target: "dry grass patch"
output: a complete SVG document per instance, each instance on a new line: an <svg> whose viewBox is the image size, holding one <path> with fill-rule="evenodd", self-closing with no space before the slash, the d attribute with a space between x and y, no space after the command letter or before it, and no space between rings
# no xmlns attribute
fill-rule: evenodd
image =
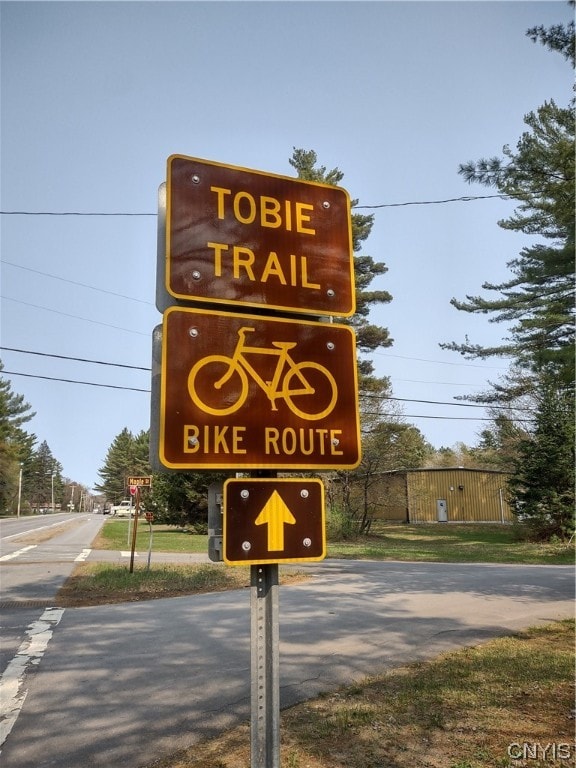
<svg viewBox="0 0 576 768"><path fill-rule="evenodd" d="M574 724L574 622L564 621L492 641L483 645L445 654L429 662L410 664L282 712L282 768L541 768L566 768L574 765L574 747L570 759L553 759L550 751L545 759L513 759L519 752L512 744L573 744ZM155 763L153 768L250 768L249 726L243 725L214 740L197 745L187 751Z"/></svg>
<svg viewBox="0 0 576 768"><path fill-rule="evenodd" d="M173 565L152 564L150 570L143 566L136 566L131 574L127 565L96 563L85 563L78 565L57 594L58 606L73 607L139 601L246 588L250 586L250 568L241 566L229 568L219 564ZM280 569L280 584L297 583L309 578L299 571Z"/></svg>

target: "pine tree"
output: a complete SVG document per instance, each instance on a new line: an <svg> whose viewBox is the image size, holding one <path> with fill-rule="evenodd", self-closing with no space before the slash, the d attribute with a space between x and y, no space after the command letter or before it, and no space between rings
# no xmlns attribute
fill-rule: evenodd
<svg viewBox="0 0 576 768"><path fill-rule="evenodd" d="M34 452L29 462L25 487L27 495L37 508L50 508L54 496L54 502L61 502L63 485L62 476L62 466L54 457L46 441L43 441Z"/></svg>
<svg viewBox="0 0 576 768"><path fill-rule="evenodd" d="M527 523L531 531L537 538L568 537L574 532L575 475L574 470L574 399L572 390L559 389L555 380L545 376L540 387L540 399L534 432L521 441L515 469L509 485L516 514Z"/></svg>
<svg viewBox="0 0 576 768"><path fill-rule="evenodd" d="M358 253L362 243L370 234L375 216L352 213L351 219L352 241L356 290L356 313L349 321L356 333L358 349L364 352L372 352L378 348L391 346L392 342L387 329L370 323L368 317L371 308L374 304L387 303L393 299L387 291L378 290L374 291L367 290L374 278L387 272L385 263L374 261L372 257ZM340 184L345 175L337 168L327 171L325 166L316 167L317 155L313 150L294 149L293 154L289 162L295 169L299 179L327 184L335 186ZM373 373L373 364L367 360L361 360L358 365L360 374L368 376ZM358 201L353 199L352 206L356 205Z"/></svg>
<svg viewBox="0 0 576 768"><path fill-rule="evenodd" d="M24 424L30 421L35 415L29 404L25 402L23 395L19 395L13 392L10 381L0 377L0 441L5 441L12 440L20 434L19 432ZM4 367L0 360L0 373Z"/></svg>
<svg viewBox="0 0 576 768"><path fill-rule="evenodd" d="M508 446L517 454L506 456L514 465L510 486L512 505L540 536L565 535L573 530L574 520L574 352L575 170L574 99L568 108L560 108L551 100L524 118L528 129L519 140L515 152L505 145L503 157L467 163L459 169L465 180L495 187L502 195L520 201L514 215L498 224L506 229L540 237L540 241L523 249L518 257L508 264L513 276L511 280L497 285L486 282L482 288L500 295L494 299L468 295L465 301L451 300L454 307L465 312L491 314L493 322L511 323L508 340L494 347L452 342L441 347L458 351L470 358L483 358L495 355L510 356L514 360L509 376L482 399L516 406L529 396L534 404L534 429L527 427L524 436L518 429ZM567 27L533 28L527 34L574 63L574 22ZM509 435L514 432L509 424L504 425Z"/></svg>
<svg viewBox="0 0 576 768"><path fill-rule="evenodd" d="M467 296L465 301L451 300L457 309L473 313L490 314L492 322L512 323L508 341L497 346L486 347L468 342L441 344L443 348L459 351L469 358L483 358L495 355L513 357L518 365L531 372L552 371L564 385L574 385L574 340L575 172L574 103L563 109L550 100L524 118L529 130L522 135L514 152L507 145L503 149L504 160L497 157L461 165L460 172L466 180L495 188L503 195L519 201L520 205L511 217L498 223L503 228L541 237L543 241L524 248L518 257L508 264L513 276L511 280L500 284L484 283L483 289L499 294L498 298ZM558 28L529 30L528 34L554 50L559 50L574 64L574 23L560 33Z"/></svg>
<svg viewBox="0 0 576 768"><path fill-rule="evenodd" d="M148 458L148 433L144 431L140 432L136 437L125 427L116 437L108 450L104 465L98 472L103 482L95 486L96 490L104 493L110 502L117 504L124 498L127 491L126 481L129 476L150 475L150 468Z"/></svg>
<svg viewBox="0 0 576 768"><path fill-rule="evenodd" d="M24 488L28 474L27 469L36 439L35 435L26 432L22 427L33 418L35 414L22 395L13 392L10 381L0 377L0 510L15 509L21 466ZM4 369L0 360L0 372Z"/></svg>

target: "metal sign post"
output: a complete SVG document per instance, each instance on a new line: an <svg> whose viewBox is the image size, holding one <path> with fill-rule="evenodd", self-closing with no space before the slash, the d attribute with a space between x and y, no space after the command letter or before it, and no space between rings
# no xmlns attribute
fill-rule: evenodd
<svg viewBox="0 0 576 768"><path fill-rule="evenodd" d="M260 477L226 481L223 492L212 487L209 493L209 559L232 565L251 565L251 768L280 768L279 625L279 562L320 561L326 553L323 485L316 479L278 479L267 473L357 468L361 459L355 333L350 326L320 321L329 317L351 317L356 311L350 195L340 188L174 154L168 159L166 184L159 191L157 282L156 302L164 323L153 332L151 455L152 465L175 471L213 469L259 471Z"/></svg>
<svg viewBox="0 0 576 768"><path fill-rule="evenodd" d="M280 768L279 642L279 599L278 564L251 565L251 768Z"/></svg>
<svg viewBox="0 0 576 768"><path fill-rule="evenodd" d="M136 544L137 531L139 514L140 504L140 492L137 486L135 496L135 506L134 521L132 535L131 555L129 572L133 574L134 566L134 560Z"/></svg>

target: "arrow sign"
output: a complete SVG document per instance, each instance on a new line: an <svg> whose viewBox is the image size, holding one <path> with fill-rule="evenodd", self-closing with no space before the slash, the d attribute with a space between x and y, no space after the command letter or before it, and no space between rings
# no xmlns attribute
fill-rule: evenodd
<svg viewBox="0 0 576 768"><path fill-rule="evenodd" d="M318 561L324 559L326 551L324 489L321 480L314 478L236 478L226 480L223 487L223 529L222 552L224 562L228 565L252 565L265 563Z"/></svg>
<svg viewBox="0 0 576 768"><path fill-rule="evenodd" d="M255 525L268 525L267 536L267 545L268 551L284 551L284 524L294 525L296 520L288 507L278 492L275 489L255 521Z"/></svg>

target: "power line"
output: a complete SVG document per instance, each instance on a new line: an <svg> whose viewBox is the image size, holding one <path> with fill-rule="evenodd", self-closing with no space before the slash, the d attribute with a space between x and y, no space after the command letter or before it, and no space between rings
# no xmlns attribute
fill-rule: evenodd
<svg viewBox="0 0 576 768"><path fill-rule="evenodd" d="M511 199L510 195L497 194L496 195L466 196L441 200L421 201L414 201L398 203L394 203L371 205L358 205L354 206L354 209L376 209L407 206L422 205L430 205L443 204L455 202L467 202L486 199L492 199L496 198L503 199Z"/></svg>
<svg viewBox="0 0 576 768"><path fill-rule="evenodd" d="M148 217L157 216L157 213L137 212L108 212L56 211L31 211L21 210L19 211L0 211L0 215L23 216L80 216L103 217ZM468 202L480 200L497 198L502 199L510 199L509 195L496 194L492 195L464 196L439 200L414 201L410 201L395 203L387 203L372 205L356 205L353 209L379 209L397 207L446 204L456 202Z"/></svg>
<svg viewBox="0 0 576 768"><path fill-rule="evenodd" d="M15 348L0 345L0 349L17 353L31 355L67 360L75 362L80 362L140 371L151 373L151 367L137 366L84 358ZM490 407L495 409L510 410L530 410L521 408L512 409L508 406L500 406L492 404L484 404L453 402L428 400L424 399L404 398L394 396L382 395L360 391L360 397L367 399L376 399L425 404L452 406L457 407L480 408ZM72 380L58 379L53 380L67 381L70 383L90 383L88 382L72 382ZM22 374L14 373L14 375L20 375L33 377L33 374ZM146 390L135 390L138 391L148 391Z"/></svg>
<svg viewBox="0 0 576 768"><path fill-rule="evenodd" d="M59 212L57 211L0 211L1 215L37 216L81 216L104 217L146 217L157 216L157 213L127 212L92 212L70 211Z"/></svg>
<svg viewBox="0 0 576 768"><path fill-rule="evenodd" d="M151 306L155 305L150 302L78 282L49 273L15 264L8 261L2 260L1 263L42 275L51 278L76 285L124 299L142 303ZM444 361L401 355L375 350L372 354L381 356L442 365L479 368L484 370L488 368L495 370L506 370L499 366L478 365L473 363L468 363ZM111 328L141 335L147 335L140 332L115 326L86 318L15 299L2 296L4 298L11 301L58 314L68 317L98 324L104 325ZM441 382L421 382L424 383L443 383ZM466 385L454 384L454 386L468 386Z"/></svg>
<svg viewBox="0 0 576 768"><path fill-rule="evenodd" d="M110 324L104 322L82 317L27 302L2 295L0 298L37 309L39 309L61 315L67 317L81 320L117 330L144 336L150 335L142 332L124 328Z"/></svg>
<svg viewBox="0 0 576 768"><path fill-rule="evenodd" d="M0 263L22 269L51 278L107 294L124 299L142 303L151 306L155 306L152 302L113 292L46 272L22 266L8 261L2 260ZM375 350L372 354L381 356L429 363L434 364L467 367L471 367L483 369L506 370L499 366L476 365L472 363L468 363L444 361L401 355ZM2 296L1 298L29 306L87 322L91 322L132 333L136 333L142 335L147 335L140 332L115 326L86 318L15 299ZM469 385L453 384L455 386L467 386ZM421 382L424 383L444 383L442 382Z"/></svg>
<svg viewBox="0 0 576 768"><path fill-rule="evenodd" d="M9 347L4 346L0 346L0 349L19 353L73 361L136 370L147 372L151 372L151 368L121 364L98 360L40 352ZM372 393L367 393L360 392L361 397L369 399L381 399L405 402L411 402L425 404L443 405L463 407L484 408L484 405L467 403L413 399L403 398ZM507 408L504 406L494 406L492 407Z"/></svg>
<svg viewBox="0 0 576 768"><path fill-rule="evenodd" d="M136 366L89 359L77 357L46 353L2 346L0 346L3 350L25 354L68 360L78 362L83 362L87 363L121 368L134 370L138 370L147 372L151 372L151 367L146 367Z"/></svg>
<svg viewBox="0 0 576 768"><path fill-rule="evenodd" d="M496 370L506 370L499 366L494 366L478 365L471 363L459 363L414 357L393 354L376 350L371 354L387 357L410 360L435 364L439 364L455 366L462 366L480 368L484 369L489 368Z"/></svg>
<svg viewBox="0 0 576 768"><path fill-rule="evenodd" d="M89 359L72 356L68 356L27 350L0 345L0 349L17 353L34 355L89 363L150 372L152 368L146 367L136 366ZM451 382L404 379L392 377L397 381L412 383L419 383L448 386L467 387L477 386L474 384L467 384ZM366 394L365 397L370 397L370 394Z"/></svg>
<svg viewBox="0 0 576 768"><path fill-rule="evenodd" d="M531 412L530 409L522 408L511 408L508 406L500 406L489 403L485 404L479 404L456 402L437 401L418 399L411 399L385 395L381 396L376 394L366 393L367 394L360 393L360 396L366 398L379 398L387 400L425 404L443 405L461 407L487 408L487 407L505 410L519 410Z"/></svg>
<svg viewBox="0 0 576 768"><path fill-rule="evenodd" d="M103 388L110 388L114 389L140 392L150 394L150 390L146 389L105 384L85 381L75 380L57 377L43 376L35 374L29 374L18 372L2 370L2 373L7 375L18 376L76 384L84 385ZM428 418L444 420L458 420L481 421L494 421L490 418L480 417L462 417L440 416L430 416L406 414L401 414L405 418Z"/></svg>
<svg viewBox="0 0 576 768"><path fill-rule="evenodd" d="M75 380L63 378L24 373L20 372L8 371L2 370L2 374L47 380L98 387L133 391L146 393L150 393L150 390L138 388L98 383L86 381Z"/></svg>
<svg viewBox="0 0 576 768"><path fill-rule="evenodd" d="M96 291L116 297L145 304L147 305L154 306L152 302L140 299L93 286L56 275L10 262L2 259L1 263L33 273L81 287Z"/></svg>

